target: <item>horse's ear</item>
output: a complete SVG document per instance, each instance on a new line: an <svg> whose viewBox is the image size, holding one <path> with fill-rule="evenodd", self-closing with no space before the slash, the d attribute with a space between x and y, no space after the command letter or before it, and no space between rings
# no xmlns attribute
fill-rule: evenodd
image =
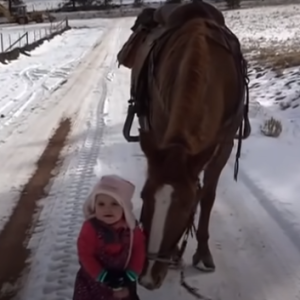
<svg viewBox="0 0 300 300"><path fill-rule="evenodd" d="M141 130L139 130L140 136L140 145L142 150L145 154L148 159L155 159L158 153L155 140L153 136L150 132Z"/></svg>

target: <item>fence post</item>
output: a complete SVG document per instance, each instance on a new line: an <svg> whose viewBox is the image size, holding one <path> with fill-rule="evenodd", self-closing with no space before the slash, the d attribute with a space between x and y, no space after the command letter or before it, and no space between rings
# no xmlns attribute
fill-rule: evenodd
<svg viewBox="0 0 300 300"><path fill-rule="evenodd" d="M67 29L69 25L68 21L68 18L67 16L65 22L65 23Z"/></svg>
<svg viewBox="0 0 300 300"><path fill-rule="evenodd" d="M1 52L4 52L3 37L3 35L2 32L0 36L1 42Z"/></svg>
<svg viewBox="0 0 300 300"><path fill-rule="evenodd" d="M28 45L29 44L28 31L26 33L26 45Z"/></svg>
<svg viewBox="0 0 300 300"><path fill-rule="evenodd" d="M5 52L6 52L11 49L15 49L13 47L17 45L19 45L19 47L23 46L22 43L23 39L26 38L27 34L28 36L28 32L26 32L22 35L21 36L19 32L19 38L12 43L11 42L11 36L9 35L8 34L9 38L9 46L6 50L5 48Z"/></svg>

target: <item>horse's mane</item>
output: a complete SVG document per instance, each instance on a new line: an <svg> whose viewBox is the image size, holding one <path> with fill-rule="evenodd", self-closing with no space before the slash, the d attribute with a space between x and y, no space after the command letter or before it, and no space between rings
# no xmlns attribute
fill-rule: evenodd
<svg viewBox="0 0 300 300"><path fill-rule="evenodd" d="M169 109L169 120L162 144L167 147L173 144L180 144L184 146L189 154L195 154L199 152L199 146L210 139L211 132L208 126L210 117L205 98L206 87L208 82L210 59L208 46L205 34L206 28L205 21L199 19L195 19L188 22L179 29L174 36L168 43L168 55L165 56L166 61L163 63L165 67L161 92L163 101L172 101L172 103L164 103ZM176 67L173 66L177 63Z"/></svg>

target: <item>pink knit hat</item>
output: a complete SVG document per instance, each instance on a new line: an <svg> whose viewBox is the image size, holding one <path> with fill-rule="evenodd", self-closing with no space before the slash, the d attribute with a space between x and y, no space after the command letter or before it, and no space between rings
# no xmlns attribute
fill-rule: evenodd
<svg viewBox="0 0 300 300"><path fill-rule="evenodd" d="M116 175L106 175L102 177L96 185L84 204L83 209L86 220L95 216L95 199L98 194L105 194L110 196L114 198L120 205L123 209L126 222L129 228L133 230L136 226L136 220L132 210L133 210L132 199L135 190L135 186L130 182Z"/></svg>

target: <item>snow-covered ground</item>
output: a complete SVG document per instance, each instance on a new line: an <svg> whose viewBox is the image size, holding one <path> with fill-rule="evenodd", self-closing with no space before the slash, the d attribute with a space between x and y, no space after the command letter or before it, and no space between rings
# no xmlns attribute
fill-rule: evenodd
<svg viewBox="0 0 300 300"><path fill-rule="evenodd" d="M229 27L232 28L239 37L242 43L251 46L258 47L271 46L271 40L272 42L272 46L278 45L283 46L287 46L299 41L300 37L299 25L300 21L300 5L289 5L281 6L261 7L250 9L246 9L235 11L225 11L226 21Z"/></svg>
<svg viewBox="0 0 300 300"><path fill-rule="evenodd" d="M27 9L28 11L39 10L46 10L55 9L59 7L59 6L68 1L60 0L24 0L25 5L26 3ZM7 1L0 0L0 3L6 7L7 7Z"/></svg>
<svg viewBox="0 0 300 300"><path fill-rule="evenodd" d="M82 59L97 42L101 40L105 22L99 23L97 27L89 29L70 30L37 48L31 52L29 57L21 55L19 59L12 62L6 65L0 65L0 80L1 84L0 103L0 150L3 161L8 147L11 147L12 133L20 133L25 132L28 125L26 120L32 116L38 117L57 105L58 97L53 92L68 81L70 75L74 70L80 64ZM11 165L9 161L5 162L1 175L0 189L4 191L11 187L11 182L15 186L20 185L19 179L24 181L32 171L28 166L34 167L31 164L35 162L37 153L42 150L47 140L45 131L45 137L39 147L33 147L34 154L31 158L24 162L24 176L21 172L15 176L14 181L8 181L11 176ZM4 223L9 217L14 201L3 197L0 202L0 230ZM13 162L17 168L19 160ZM12 194L6 196L16 196L13 192ZM32 136L33 140L37 137ZM8 169L5 171L6 164Z"/></svg>
<svg viewBox="0 0 300 300"><path fill-rule="evenodd" d="M82 204L95 181L93 168L99 158L104 172L115 172L128 178L136 183L135 208L137 216L141 206L139 193L143 183L145 171L145 162L138 145L126 143L122 136L122 128L127 108L130 80L129 71L122 67L117 69L116 54L127 37L134 18L125 18L102 21L90 21L93 28L70 31L35 50L30 57L23 57L8 66L0 67L0 80L11 80L0 85L7 88L6 98L1 99L0 109L6 106L9 111L0 122L0 136L4 140L0 147L0 155L2 168L0 185L1 191L0 213L3 221L7 220L14 202L12 196L17 196L19 187L33 170L33 163L42 149L61 115L71 115L75 119L69 145L65 150L65 160L61 172L56 176L48 198L41 202L43 209L39 217L39 224L29 244L32 252L30 273L26 277L19 294L21 300L67 300L71 299L74 280L78 265L75 242L82 220ZM300 100L299 67L285 70L280 75L262 66L251 69L250 82L252 136L244 142L238 184L233 181L233 166L234 152L221 177L217 198L211 221L211 243L217 266L216 273L202 274L191 268L187 267L187 281L213 300L266 300L299 299L300 270L299 265L300 205L297 200L300 190L300 168L297 155L300 149ZM291 38L298 35L297 12L300 6L269 8L227 12L226 17L231 28L241 38L244 49L263 40L263 45L268 45L292 42ZM163 287L159 290L151 293L141 288L141 300L192 299L179 285L177 272L171 271ZM264 120L272 116L280 120L284 130L279 138L263 137L259 129ZM191 239L185 257L186 262L190 263L196 244ZM52 90L44 87L57 86L67 80L61 88ZM282 111L282 102L288 102L290 107ZM89 23L85 21L77 21L78 26ZM15 87L15 95L10 91L11 87ZM26 108L19 109L30 101Z"/></svg>
<svg viewBox="0 0 300 300"><path fill-rule="evenodd" d="M46 1L48 0L43 1L39 0L24 0L28 8L28 11L33 10L50 10L59 8L61 5L69 1L59 0L52 0ZM112 3L115 3L116 5L120 5L131 4L135 2L132 0L112 0ZM143 2L159 2L158 0L150 1L152 0L148 0ZM100 1L97 2L100 3Z"/></svg>
<svg viewBox="0 0 300 300"><path fill-rule="evenodd" d="M250 138L244 143L242 165L249 177L264 193L287 221L300 230L300 224L298 220L300 215L300 203L297 199L300 192L300 164L297 163L300 147L300 67L289 68L280 73L255 66L251 71L250 80L252 107L251 113L253 130ZM245 49L258 45L262 48L274 49L277 53L300 47L300 33L298 24L300 23L300 5L289 5L284 7L273 7L262 9L241 10L238 14L231 12L225 13L229 25L239 37ZM260 133L260 125L271 116L280 120L283 126L283 132L279 138L267 138Z"/></svg>
<svg viewBox="0 0 300 300"><path fill-rule="evenodd" d="M48 1L46 0L42 1L28 0L23 1L26 3L28 10L28 11L35 10L50 10L59 8L65 1L61 0L52 0Z"/></svg>

